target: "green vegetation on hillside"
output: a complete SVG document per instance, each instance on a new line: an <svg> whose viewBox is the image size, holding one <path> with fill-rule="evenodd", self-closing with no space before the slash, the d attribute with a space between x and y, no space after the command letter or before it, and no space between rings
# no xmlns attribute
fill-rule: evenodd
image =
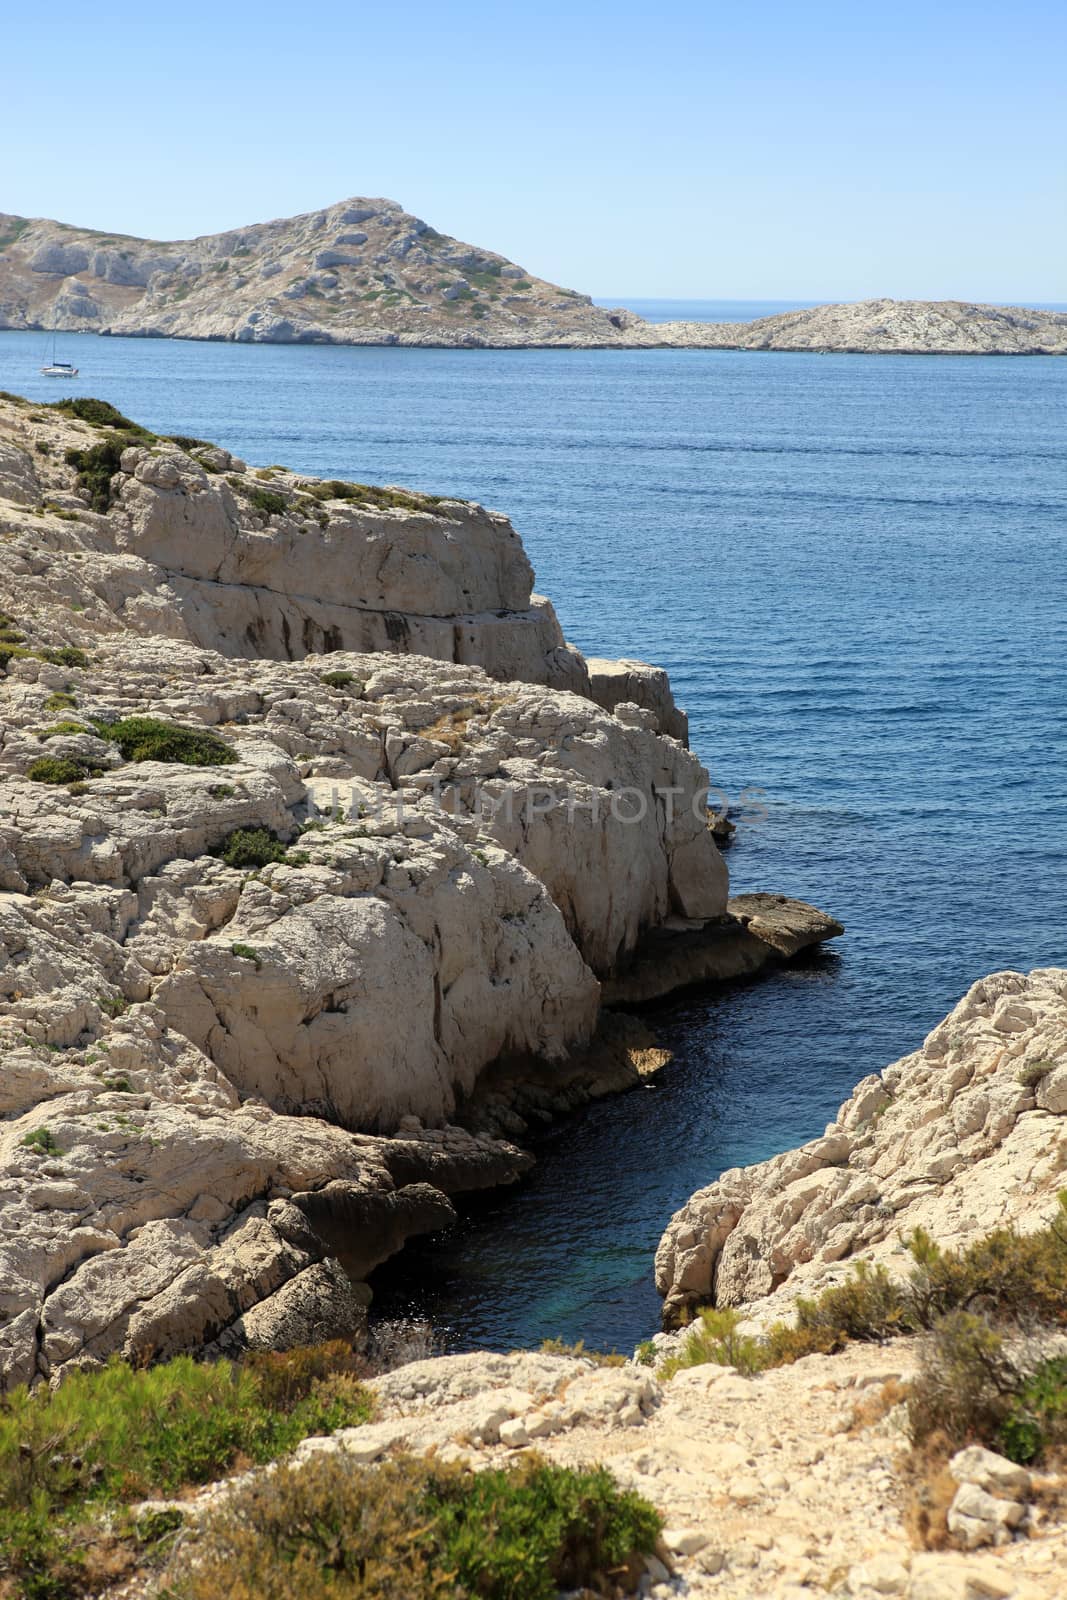
<svg viewBox="0 0 1067 1600"><path fill-rule="evenodd" d="M1067 1360L1047 1354L1048 1334L1067 1328L1067 1191L1062 1192L1058 1217L1048 1226L1027 1235L1005 1226L957 1250L944 1250L919 1228L908 1242L914 1265L905 1280L892 1279L884 1267L860 1262L841 1284L829 1287L814 1299L798 1299L794 1326L778 1323L761 1336L742 1333L740 1313L731 1309L702 1309L678 1352L661 1366L664 1379L687 1367L713 1361L751 1375L816 1353L831 1354L852 1341L881 1342L906 1333L922 1336L920 1368L909 1397L909 1429L914 1445L949 1450L977 1440L1021 1461L1031 1461L1067 1447Z"/></svg>
<svg viewBox="0 0 1067 1600"><path fill-rule="evenodd" d="M0 1399L0 1594L35 1600L56 1600L98 1592L128 1571L158 1559L182 1519L179 1513L136 1523L122 1506L151 1495L173 1495L222 1475L239 1461L266 1462L289 1450L308 1435L366 1422L373 1413L373 1399L359 1380L365 1365L344 1342L280 1355L254 1354L239 1363L198 1364L186 1356L148 1370L135 1370L116 1358L103 1370L71 1373L59 1389L17 1387Z"/></svg>
<svg viewBox="0 0 1067 1600"><path fill-rule="evenodd" d="M92 718L94 729L101 738L117 744L124 759L131 762L154 761L200 767L231 763L238 759L234 748L208 729L185 727L152 717L134 716L110 722Z"/></svg>
<svg viewBox="0 0 1067 1600"><path fill-rule="evenodd" d="M396 508L420 511L431 511L444 502L447 497L384 488L377 486L339 480L327 480L304 484L304 492L319 501L339 500L356 502L380 508Z"/></svg>
<svg viewBox="0 0 1067 1600"><path fill-rule="evenodd" d="M513 1467L476 1473L457 1465L408 1456L368 1469L337 1453L255 1479L225 1503L179 1559L171 1593L179 1600L320 1600L327 1595L333 1600L553 1600L560 1590L611 1591L628 1568L627 1592L636 1586L638 1555L651 1551L662 1527L658 1513L635 1493L622 1490L604 1468L572 1469L529 1457Z"/></svg>

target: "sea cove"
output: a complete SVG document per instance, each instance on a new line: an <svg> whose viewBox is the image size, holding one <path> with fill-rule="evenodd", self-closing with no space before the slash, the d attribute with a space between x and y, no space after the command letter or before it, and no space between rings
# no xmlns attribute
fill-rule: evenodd
<svg viewBox="0 0 1067 1600"><path fill-rule="evenodd" d="M541 1147L541 1166L521 1188L477 1205L447 1241L410 1245L381 1288L383 1303L410 1304L410 1277L422 1280L418 1303L458 1342L510 1346L553 1334L627 1348L656 1322L650 1255L670 1211L721 1168L762 1158L819 1132L857 1080L915 1045L979 973L1061 960L1067 782L1064 757L1064 459L1060 428L1067 369L1055 360L640 351L585 352L293 349L68 337L81 393L102 395L148 426L215 439L257 463L471 496L512 516L569 638L592 655L638 655L666 666L690 718L692 746L736 806L745 787L764 790L765 821L747 806L728 857L735 890L770 888L815 901L846 923L847 937L812 962L737 993L686 997L655 1018L677 1058L653 1089L595 1106ZM37 374L41 336L0 333L0 388L56 398Z"/></svg>

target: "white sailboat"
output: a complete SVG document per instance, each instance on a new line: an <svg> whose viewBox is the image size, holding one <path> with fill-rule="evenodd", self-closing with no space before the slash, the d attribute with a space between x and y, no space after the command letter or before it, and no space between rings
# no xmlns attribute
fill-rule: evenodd
<svg viewBox="0 0 1067 1600"><path fill-rule="evenodd" d="M56 332L53 327L52 334L52 350L50 363L43 366L39 369L42 376L70 378L78 376L78 368L69 362L57 361L55 356L56 340Z"/></svg>

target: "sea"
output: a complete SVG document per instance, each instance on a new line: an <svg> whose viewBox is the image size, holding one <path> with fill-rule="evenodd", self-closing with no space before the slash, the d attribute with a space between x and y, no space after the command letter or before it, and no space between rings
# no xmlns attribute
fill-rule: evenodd
<svg viewBox="0 0 1067 1600"><path fill-rule="evenodd" d="M651 1258L672 1211L726 1168L759 1160L819 1134L857 1081L911 1050L977 979L993 970L1067 964L1067 359L835 355L726 351L471 351L263 346L64 336L57 353L82 369L70 392L101 396L152 429L212 438L254 463L471 497L511 515L570 639L589 654L637 656L668 667L697 752L738 822L728 859L734 891L773 890L813 901L846 924L843 939L760 982L684 993L648 1015L674 1059L646 1088L591 1106L535 1135L538 1166L521 1184L463 1204L449 1232L415 1241L375 1274L376 1314L427 1316L447 1348L530 1346L549 1336L627 1351L659 1324ZM0 332L0 388L57 399L57 385L38 376L45 336ZM647 316L744 320L798 303L630 302Z"/></svg>

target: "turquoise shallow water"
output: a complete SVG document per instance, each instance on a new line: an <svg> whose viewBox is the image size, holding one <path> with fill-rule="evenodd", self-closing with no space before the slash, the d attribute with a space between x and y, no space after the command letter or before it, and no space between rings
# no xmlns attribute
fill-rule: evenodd
<svg viewBox="0 0 1067 1600"><path fill-rule="evenodd" d="M83 367L78 392L100 394L152 427L216 438L256 462L471 495L512 515L571 639L592 654L637 654L666 665L691 716L693 745L730 796L751 784L766 791L767 820L741 830L729 856L735 887L779 889L825 905L849 930L833 951L759 985L685 999L657 1016L677 1059L654 1087L591 1109L543 1139L539 1170L519 1189L475 1203L449 1237L412 1246L377 1278L381 1306L427 1310L457 1344L519 1345L553 1333L605 1346L631 1344L656 1324L650 1255L672 1208L727 1165L758 1159L820 1131L854 1082L912 1047L976 977L995 968L1066 962L1064 843L1067 833L1067 478L1063 430L1067 362L1053 358L866 357L727 352L472 352L250 347L80 338L61 351ZM42 336L0 334L0 387L54 399L57 388L38 378Z"/></svg>

